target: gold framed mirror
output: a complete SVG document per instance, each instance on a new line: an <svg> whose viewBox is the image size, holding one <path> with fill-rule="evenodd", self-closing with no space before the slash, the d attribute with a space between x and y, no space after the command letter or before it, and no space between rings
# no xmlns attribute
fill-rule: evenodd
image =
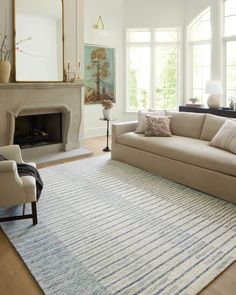
<svg viewBox="0 0 236 295"><path fill-rule="evenodd" d="M63 0L14 0L13 8L14 30L14 76L16 82L62 82L64 79L64 5Z"/></svg>

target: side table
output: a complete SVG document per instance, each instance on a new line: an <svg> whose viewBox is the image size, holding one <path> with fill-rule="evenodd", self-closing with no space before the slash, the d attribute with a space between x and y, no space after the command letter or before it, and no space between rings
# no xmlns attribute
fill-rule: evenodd
<svg viewBox="0 0 236 295"><path fill-rule="evenodd" d="M110 152L111 150L109 147L109 132L110 122L116 120L111 118L111 119L100 118L101 121L106 121L107 123L107 134L106 132L107 140L107 146L102 150L105 152Z"/></svg>

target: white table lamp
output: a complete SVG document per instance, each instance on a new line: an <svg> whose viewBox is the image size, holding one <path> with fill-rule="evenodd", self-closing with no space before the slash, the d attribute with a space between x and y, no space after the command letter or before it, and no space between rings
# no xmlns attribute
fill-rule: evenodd
<svg viewBox="0 0 236 295"><path fill-rule="evenodd" d="M223 92L223 89L221 81L215 81L211 80L206 82L205 93L210 95L209 96L207 102L209 108L219 109L220 108L221 100Z"/></svg>

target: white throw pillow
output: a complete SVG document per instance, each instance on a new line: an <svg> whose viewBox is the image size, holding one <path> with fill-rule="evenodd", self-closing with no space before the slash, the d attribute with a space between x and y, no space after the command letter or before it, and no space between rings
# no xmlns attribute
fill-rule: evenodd
<svg viewBox="0 0 236 295"><path fill-rule="evenodd" d="M226 150L236 154L236 122L233 120L228 119L219 130L213 138L210 143L211 146Z"/></svg>
<svg viewBox="0 0 236 295"><path fill-rule="evenodd" d="M147 121L146 117L147 115L156 116L165 116L166 114L166 110L156 110L154 111L149 112L147 111L139 111L138 114L138 126L135 132L139 134L144 134L147 127Z"/></svg>
<svg viewBox="0 0 236 295"><path fill-rule="evenodd" d="M168 110L163 110L151 108L150 109L149 107L148 112L165 112L166 115L167 111Z"/></svg>

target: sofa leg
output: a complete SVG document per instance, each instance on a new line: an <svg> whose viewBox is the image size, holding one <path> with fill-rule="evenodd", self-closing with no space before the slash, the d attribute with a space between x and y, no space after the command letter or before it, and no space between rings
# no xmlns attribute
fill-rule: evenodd
<svg viewBox="0 0 236 295"><path fill-rule="evenodd" d="M36 202L32 202L31 205L32 209L32 213L33 225L36 225L38 223L37 216L37 207Z"/></svg>

